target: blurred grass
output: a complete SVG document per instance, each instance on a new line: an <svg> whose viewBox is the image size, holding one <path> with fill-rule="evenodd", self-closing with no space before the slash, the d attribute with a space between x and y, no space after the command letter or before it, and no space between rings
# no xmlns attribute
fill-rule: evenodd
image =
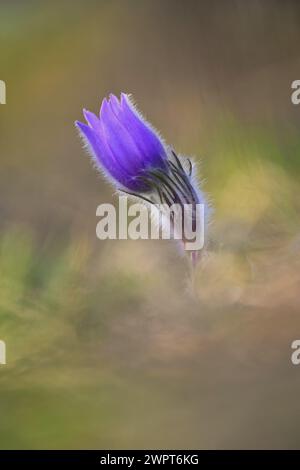
<svg viewBox="0 0 300 470"><path fill-rule="evenodd" d="M0 448L168 448L299 447L299 373L290 361L290 345L299 333L299 209L300 156L299 113L290 103L289 86L299 71L299 7L293 2L247 5L193 2L188 10L183 1L123 1L104 2L12 2L0 5L0 50L8 92L7 105L0 110L1 155L0 192L0 336L7 344L7 366L0 366ZM95 232L97 204L112 201L111 189L95 174L82 150L73 125L84 106L96 111L101 98L110 92L131 91L149 118L178 150L194 154L215 209L209 252L196 272L196 298L190 295L188 264L168 242L96 241Z"/></svg>

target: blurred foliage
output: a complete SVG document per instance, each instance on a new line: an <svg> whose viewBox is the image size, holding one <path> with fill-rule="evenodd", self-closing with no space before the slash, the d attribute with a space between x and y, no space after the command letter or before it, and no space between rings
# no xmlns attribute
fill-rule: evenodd
<svg viewBox="0 0 300 470"><path fill-rule="evenodd" d="M1 78L7 83L7 105L0 108L1 159L0 186L0 338L7 342L7 366L0 366L0 448L188 448L299 447L299 373L290 361L290 343L299 336L300 231L299 226L300 141L299 132L300 110L290 103L290 84L299 74L299 5L295 2L213 2L165 0L0 2L0 30ZM122 91L132 92L142 110L176 149L194 155L199 163L199 172L215 209L208 252L198 267L192 295L187 261L178 255L175 245L164 241L97 241L95 234L97 204L114 200L111 188L98 177L84 154L73 124L84 107L97 112L102 96Z"/></svg>

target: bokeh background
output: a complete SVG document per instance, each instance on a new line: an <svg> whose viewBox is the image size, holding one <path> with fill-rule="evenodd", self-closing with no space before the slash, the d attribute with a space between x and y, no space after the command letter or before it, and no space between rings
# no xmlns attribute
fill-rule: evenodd
<svg viewBox="0 0 300 470"><path fill-rule="evenodd" d="M300 2L282 1L107 0L11 1L0 2L0 40L1 76L7 86L7 104L0 106L0 339L7 341L7 366L0 366L0 448L296 448L300 446L300 368L291 364L291 341L300 337L300 224L299 220L300 148L300 108L291 104L291 82L300 78ZM104 95L131 92L146 115L178 151L194 156L199 162L203 184L215 207L208 253L196 271L195 292L191 294L188 264L170 241L98 241L95 235L97 204L116 201L110 186L96 173L84 151L73 124L84 107L96 112Z"/></svg>

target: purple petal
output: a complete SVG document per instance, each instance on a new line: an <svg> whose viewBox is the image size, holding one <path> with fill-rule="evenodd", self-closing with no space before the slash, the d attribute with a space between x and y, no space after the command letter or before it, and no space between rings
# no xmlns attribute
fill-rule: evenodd
<svg viewBox="0 0 300 470"><path fill-rule="evenodd" d="M87 122L91 128L98 132L100 129L100 121L98 117L93 113L85 109L84 108L83 113L85 118Z"/></svg>
<svg viewBox="0 0 300 470"><path fill-rule="evenodd" d="M126 185L130 177L118 163L114 158L114 157L110 150L91 127L76 120L76 125L88 146L94 159L98 165L100 164L102 168L108 176L113 178L122 185Z"/></svg>
<svg viewBox="0 0 300 470"><path fill-rule="evenodd" d="M148 164L154 167L165 168L165 164L167 157L165 149L160 139L150 127L137 112L129 100L126 94L122 93L121 98L121 104L122 110L119 116L122 121L130 133L134 136L136 144L147 161Z"/></svg>
<svg viewBox="0 0 300 470"><path fill-rule="evenodd" d="M111 107L106 99L103 101L100 113L100 117L106 141L109 147L122 166L126 166L127 172L133 176L133 177L137 175L144 166L142 156L137 147L134 140L122 123L118 120L113 112Z"/></svg>
<svg viewBox="0 0 300 470"><path fill-rule="evenodd" d="M121 104L117 97L115 95L111 94L110 93L109 101L112 109L114 113L118 118L120 113L122 111Z"/></svg>

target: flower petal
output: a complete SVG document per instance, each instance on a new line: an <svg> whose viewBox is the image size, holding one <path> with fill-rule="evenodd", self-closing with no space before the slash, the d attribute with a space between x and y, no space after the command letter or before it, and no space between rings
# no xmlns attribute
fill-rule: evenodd
<svg viewBox="0 0 300 470"><path fill-rule="evenodd" d="M113 178L119 184L123 185L127 187L128 182L132 177L118 164L110 150L105 143L94 130L89 126L78 121L75 123L88 147L93 158L99 167L99 164L104 171L107 177Z"/></svg>
<svg viewBox="0 0 300 470"><path fill-rule="evenodd" d="M128 130L134 137L137 145L141 152L147 160L148 165L160 168L166 168L166 162L167 158L166 151L159 137L155 132L136 110L126 94L122 93L121 96L121 106L122 110L120 114L119 113L120 118Z"/></svg>
<svg viewBox="0 0 300 470"><path fill-rule="evenodd" d="M107 100L105 99L102 104L100 114L101 122L106 140L108 145L115 157L115 158L119 160L122 166L126 166L127 171L133 177L140 173L144 166L142 156L137 147L134 140L122 123L118 120L113 112L111 107Z"/></svg>
<svg viewBox="0 0 300 470"><path fill-rule="evenodd" d="M111 94L110 93L109 100L110 104L114 113L118 118L119 116L119 115L122 110L121 106L121 102L119 100L115 95Z"/></svg>
<svg viewBox="0 0 300 470"><path fill-rule="evenodd" d="M100 121L98 117L93 113L85 109L84 108L83 113L85 118L90 127L96 131L99 131L100 127Z"/></svg>

